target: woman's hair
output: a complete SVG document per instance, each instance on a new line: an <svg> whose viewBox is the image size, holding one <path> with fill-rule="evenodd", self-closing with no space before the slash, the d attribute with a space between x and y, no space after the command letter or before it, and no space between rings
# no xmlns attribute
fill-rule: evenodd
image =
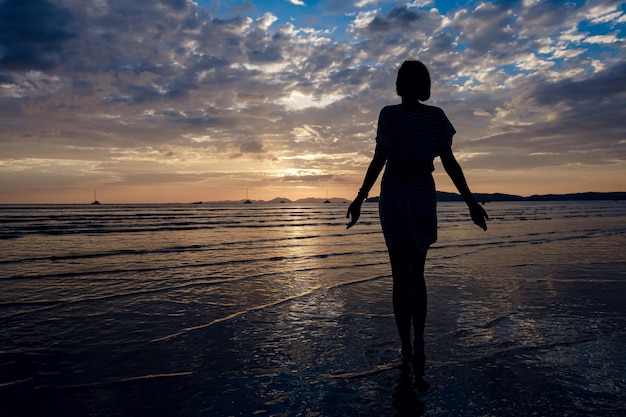
<svg viewBox="0 0 626 417"><path fill-rule="evenodd" d="M427 101L430 97L431 82L428 70L424 64L419 61L413 60L407 60L399 67L396 83L396 90L398 95L409 100Z"/></svg>

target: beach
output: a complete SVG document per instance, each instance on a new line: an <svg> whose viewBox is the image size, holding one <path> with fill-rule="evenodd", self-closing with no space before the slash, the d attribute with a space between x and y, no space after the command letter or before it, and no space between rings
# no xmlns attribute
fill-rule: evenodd
<svg viewBox="0 0 626 417"><path fill-rule="evenodd" d="M396 366L400 349L391 306L391 276L375 203L365 203L360 223L346 231L346 204L252 204L49 206L0 206L0 280L3 290L0 299L0 415L5 416L608 416L622 416L626 399L626 282L626 201L575 202L497 202L484 205L490 216L486 233L472 224L463 203L439 203L439 239L429 252L426 269L429 302L426 335L428 393L418 395Z"/></svg>

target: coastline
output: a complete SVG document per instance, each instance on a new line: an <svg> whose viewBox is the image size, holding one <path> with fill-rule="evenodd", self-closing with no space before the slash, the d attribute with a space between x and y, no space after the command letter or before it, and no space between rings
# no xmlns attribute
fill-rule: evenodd
<svg viewBox="0 0 626 417"><path fill-rule="evenodd" d="M579 193L555 194L548 194L524 196L502 193L473 193L477 201L482 203L499 202L539 202L592 201L626 201L626 192L581 192ZM292 200L285 198L277 197L270 200L248 200L244 199L238 200L201 200L185 202L152 202L148 203L134 202L98 202L95 207L102 205L126 205L139 206L144 205L148 206L155 205L183 205L188 204L201 206L205 204L240 204L245 203L250 205L259 204L320 204L324 203L343 204L351 203L353 201L340 197L319 198L313 197ZM5 206L30 206L95 205L92 202L70 203L0 203L0 207ZM463 202L462 197L456 193L437 191L437 202ZM379 196L369 197L365 202L369 203L378 202Z"/></svg>

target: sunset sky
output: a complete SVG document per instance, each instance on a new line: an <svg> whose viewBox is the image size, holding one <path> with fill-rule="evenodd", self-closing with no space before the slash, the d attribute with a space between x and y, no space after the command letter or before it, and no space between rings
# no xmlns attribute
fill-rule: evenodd
<svg viewBox="0 0 626 417"><path fill-rule="evenodd" d="M95 189L102 203L146 203L227 200L254 199L355 196L373 152L378 113L383 106L400 102L394 91L397 68L404 59L414 58L423 61L431 71L433 95L428 103L443 108L458 131L452 146L474 192L499 192L523 195L593 191L626 191L626 1L483 1L269 0L265 1L147 0L0 0L0 203L90 203ZM456 191L438 162L435 177L441 191Z"/></svg>

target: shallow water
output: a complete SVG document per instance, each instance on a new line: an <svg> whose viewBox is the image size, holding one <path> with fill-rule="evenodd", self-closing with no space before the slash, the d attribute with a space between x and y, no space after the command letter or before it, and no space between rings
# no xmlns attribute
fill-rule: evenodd
<svg viewBox="0 0 626 417"><path fill-rule="evenodd" d="M433 388L425 395L416 395L397 368L377 372L377 367L398 361L398 341L392 314L389 269L375 204L366 204L358 226L345 231L345 204L298 205L0 206L0 314L3 336L0 340L0 415L5 416L133 416L156 415L199 416L364 416L403 415L456 416L621 416L626 402L626 261L622 253L626 242L626 202L492 203L485 205L491 217L487 233L471 225L462 203L439 204L439 242L430 249L427 267L429 314L427 325L427 376Z"/></svg>

